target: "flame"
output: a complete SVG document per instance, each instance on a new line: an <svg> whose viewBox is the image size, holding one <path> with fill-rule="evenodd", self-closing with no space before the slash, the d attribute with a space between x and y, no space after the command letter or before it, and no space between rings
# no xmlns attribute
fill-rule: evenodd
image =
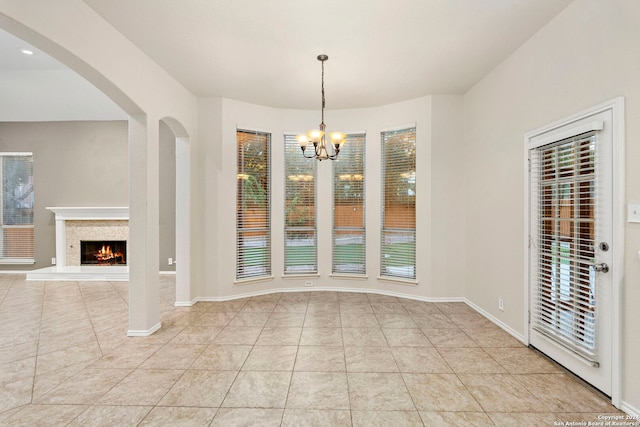
<svg viewBox="0 0 640 427"><path fill-rule="evenodd" d="M107 262L111 260L115 260L117 258L122 258L122 263L124 263L124 252L113 252L109 245L103 245L102 248L97 251L95 256L99 262Z"/></svg>

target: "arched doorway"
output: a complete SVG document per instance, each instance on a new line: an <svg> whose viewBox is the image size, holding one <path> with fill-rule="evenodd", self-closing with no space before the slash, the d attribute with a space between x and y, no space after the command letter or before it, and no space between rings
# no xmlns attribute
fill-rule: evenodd
<svg viewBox="0 0 640 427"><path fill-rule="evenodd" d="M6 2L0 15L0 28L4 29L57 59L91 83L111 99L129 115L129 186L130 236L129 325L128 336L147 336L161 327L158 303L158 190L158 131L160 118L166 115L162 111L177 112L176 116L195 117L196 104L193 96L169 77L157 65L152 63L119 33L103 21L84 4L42 5L37 8L24 8L20 2ZM145 74L150 80L141 80L131 73L113 64L136 63L140 67L135 72ZM77 25L77 31L83 33L82 40L66 31L71 24ZM188 142L186 127L182 126L181 138ZM95 46L111 45L113 49L96 49ZM189 242L189 235L183 238ZM158 85L158 81L168 83Z"/></svg>

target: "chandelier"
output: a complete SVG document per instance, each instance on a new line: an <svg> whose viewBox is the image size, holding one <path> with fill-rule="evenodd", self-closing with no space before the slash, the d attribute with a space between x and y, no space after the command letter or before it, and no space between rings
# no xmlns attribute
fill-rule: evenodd
<svg viewBox="0 0 640 427"><path fill-rule="evenodd" d="M330 149L327 145L327 140L325 131L326 127L324 120L325 99L324 82L324 62L329 59L326 54L321 54L316 57L322 63L322 118L319 126L319 130L309 130L306 135L298 135L297 140L300 145L304 157L316 159L320 161L328 159L333 160L337 159L340 149L346 143L344 133L335 132L329 133L330 145ZM307 155L306 150L309 143L313 143L313 154Z"/></svg>

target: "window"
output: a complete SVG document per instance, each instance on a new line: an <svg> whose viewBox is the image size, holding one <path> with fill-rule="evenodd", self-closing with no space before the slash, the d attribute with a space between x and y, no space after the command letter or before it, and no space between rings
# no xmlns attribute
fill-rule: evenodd
<svg viewBox="0 0 640 427"><path fill-rule="evenodd" d="M285 221L284 274L311 273L317 273L317 241L316 218L316 171L318 161L304 158L294 135L285 135Z"/></svg>
<svg viewBox="0 0 640 427"><path fill-rule="evenodd" d="M381 221L382 225L381 236L381 276L405 279L416 279L416 271L416 151L415 127L407 129L382 132L381 136L382 150L382 205Z"/></svg>
<svg viewBox="0 0 640 427"><path fill-rule="evenodd" d="M34 257L34 235L33 214L34 208L33 171L33 158L32 153L0 153L0 173L2 180L2 188L1 192L2 204L1 219L0 259L6 262L32 261Z"/></svg>
<svg viewBox="0 0 640 427"><path fill-rule="evenodd" d="M237 130L237 216L236 279L244 279L271 275L270 187L270 134L245 130Z"/></svg>
<svg viewBox="0 0 640 427"><path fill-rule="evenodd" d="M341 148L339 157L333 163L333 229L332 236L333 242L332 273L366 274L365 197L365 134L352 134L345 137L346 144Z"/></svg>
<svg viewBox="0 0 640 427"><path fill-rule="evenodd" d="M602 219L596 196L596 186L599 181L598 156L601 151L595 148L599 143L594 133L588 133L536 148L530 151L532 198L537 217L533 232L536 242L534 255L532 288L535 293L531 310L533 328L590 360L597 360L596 323L596 274L593 266L596 261L597 225Z"/></svg>

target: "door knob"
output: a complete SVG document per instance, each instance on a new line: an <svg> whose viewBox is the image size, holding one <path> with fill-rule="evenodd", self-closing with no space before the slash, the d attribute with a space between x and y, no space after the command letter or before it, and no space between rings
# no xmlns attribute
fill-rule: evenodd
<svg viewBox="0 0 640 427"><path fill-rule="evenodd" d="M600 264L595 264L593 265L594 269L596 272L600 272L607 273L609 270L609 266L605 263L598 263Z"/></svg>

